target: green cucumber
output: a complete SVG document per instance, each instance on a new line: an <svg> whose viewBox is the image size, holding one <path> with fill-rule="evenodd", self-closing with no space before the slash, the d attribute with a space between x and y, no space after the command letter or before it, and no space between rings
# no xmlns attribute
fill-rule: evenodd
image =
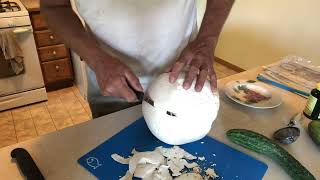
<svg viewBox="0 0 320 180"><path fill-rule="evenodd" d="M304 166L285 150L281 147L273 142L268 138L258 133L249 130L241 129L230 129L226 134L228 139L234 143L239 145L248 149L264 155L270 158L280 165L291 177L294 180L315 180L315 178Z"/></svg>
<svg viewBox="0 0 320 180"><path fill-rule="evenodd" d="M308 128L309 134L313 141L318 145L320 145L320 121L316 120L314 120L310 122L308 126Z"/></svg>

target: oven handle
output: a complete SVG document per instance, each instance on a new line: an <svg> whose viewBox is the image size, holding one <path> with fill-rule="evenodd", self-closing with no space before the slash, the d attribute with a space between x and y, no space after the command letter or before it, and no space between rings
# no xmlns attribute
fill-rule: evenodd
<svg viewBox="0 0 320 180"><path fill-rule="evenodd" d="M33 28L32 30L32 27L28 28L22 27L18 27L20 28L16 28L12 31L16 34L20 34L28 32L32 32Z"/></svg>

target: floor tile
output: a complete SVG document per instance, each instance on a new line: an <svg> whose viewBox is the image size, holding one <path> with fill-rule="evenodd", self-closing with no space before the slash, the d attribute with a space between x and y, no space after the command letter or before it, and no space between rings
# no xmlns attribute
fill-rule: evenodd
<svg viewBox="0 0 320 180"><path fill-rule="evenodd" d="M55 126L58 129L62 129L66 127L72 126L73 124L71 117L67 110L62 103L57 103L59 104L55 104L47 105L48 110L51 116Z"/></svg>
<svg viewBox="0 0 320 180"><path fill-rule="evenodd" d="M0 112L0 126L2 122L6 122L8 119L12 121L13 117L12 118L12 113L9 109L9 111L6 111Z"/></svg>
<svg viewBox="0 0 320 180"><path fill-rule="evenodd" d="M64 88L56 91L60 94L58 95L65 95L71 93L73 93L74 89L73 91L73 87L66 87L68 88Z"/></svg>
<svg viewBox="0 0 320 180"><path fill-rule="evenodd" d="M43 122L47 123L46 122L52 121L51 117L48 111L46 106L42 107L41 107L34 109L30 110L32 118L34 121L36 125L41 123Z"/></svg>
<svg viewBox="0 0 320 180"><path fill-rule="evenodd" d="M12 118L12 116L7 116L7 118L4 118L4 113L1 114L2 115L3 115L0 120L0 147L3 147L17 143L16 133L15 131L14 124Z"/></svg>
<svg viewBox="0 0 320 180"><path fill-rule="evenodd" d="M17 133L17 137L19 143L20 142L32 139L38 136L35 130L31 129L27 129L29 130L19 131L15 132Z"/></svg>
<svg viewBox="0 0 320 180"><path fill-rule="evenodd" d="M54 121L50 121L44 124L38 125L36 127L38 134L38 135L42 135L50 133L56 131L56 128L53 122Z"/></svg>
<svg viewBox="0 0 320 180"><path fill-rule="evenodd" d="M20 121L28 119L31 119L31 115L29 107L26 108L26 107L22 108L12 110L12 116L15 121Z"/></svg>
<svg viewBox="0 0 320 180"><path fill-rule="evenodd" d="M39 135L41 135L46 134L51 132L56 131L56 128L50 115L48 111L46 106L42 107L41 107L34 109L31 110L32 119L33 119L35 126L36 129Z"/></svg>
<svg viewBox="0 0 320 180"><path fill-rule="evenodd" d="M37 132L34 125L33 121L30 117L30 119L18 120L19 121L14 120L15 129L18 141L19 142L37 137Z"/></svg>
<svg viewBox="0 0 320 180"><path fill-rule="evenodd" d="M217 79L221 79L225 77L230 76L218 70L214 71L216 72Z"/></svg>
<svg viewBox="0 0 320 180"><path fill-rule="evenodd" d="M55 104L61 102L60 100L60 96L58 92L56 91L52 91L47 93L48 97L48 101L46 101L46 105L51 104Z"/></svg>
<svg viewBox="0 0 320 180"><path fill-rule="evenodd" d="M73 123L76 124L82 123L90 120L91 119L89 115L86 113L80 113L82 114L74 115L72 117Z"/></svg>
<svg viewBox="0 0 320 180"><path fill-rule="evenodd" d="M59 130L63 129L67 127L73 126L74 124L71 118L69 117L65 117L67 118L59 118L53 119L54 124L57 129Z"/></svg>
<svg viewBox="0 0 320 180"><path fill-rule="evenodd" d="M215 63L214 66L215 69L220 71L221 72L222 72L229 75L237 74L237 72L219 63Z"/></svg>

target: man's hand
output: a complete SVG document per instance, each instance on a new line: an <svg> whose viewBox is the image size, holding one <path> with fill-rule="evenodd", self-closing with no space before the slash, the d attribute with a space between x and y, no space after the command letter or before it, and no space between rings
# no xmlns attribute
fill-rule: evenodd
<svg viewBox="0 0 320 180"><path fill-rule="evenodd" d="M213 54L214 44L209 41L205 39L197 39L190 43L184 50L175 64L167 70L170 72L169 82L174 83L177 79L182 70L187 66L187 70L185 78L183 85L184 89L189 89L191 86L193 81L196 79L195 91L200 92L204 85L206 80L209 79L210 81L212 91L215 91L217 86L217 80L215 72L213 68L214 56Z"/></svg>
<svg viewBox="0 0 320 180"><path fill-rule="evenodd" d="M100 61L100 63L95 66L93 70L95 71L98 84L100 88L102 95L107 96L113 96L123 98L130 102L137 101L137 97L133 90L140 91L144 91L138 79L135 74L131 70L131 69L117 59L112 57L108 56L106 58Z"/></svg>
<svg viewBox="0 0 320 180"><path fill-rule="evenodd" d="M183 69L184 67L188 65L188 69L183 86L185 89L189 89L194 79L197 78L195 89L197 91L201 91L207 78L208 77L211 82L211 88L213 92L217 86L216 76L213 68L214 56L213 54L216 46L218 37L235 0L208 0L207 2L206 11L198 34L197 39L187 46L183 52L178 60L169 71L171 71L170 76L170 82L175 82L179 74Z"/></svg>

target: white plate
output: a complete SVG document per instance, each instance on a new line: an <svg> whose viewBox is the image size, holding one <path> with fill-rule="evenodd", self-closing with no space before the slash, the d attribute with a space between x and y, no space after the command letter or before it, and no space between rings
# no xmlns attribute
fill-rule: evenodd
<svg viewBox="0 0 320 180"><path fill-rule="evenodd" d="M255 81L251 80L235 80L237 81L232 81L227 83L224 88L225 93L229 98L238 103L249 107L263 109L267 109L274 108L282 104L282 99L280 95L274 89L267 85L260 82Z"/></svg>

